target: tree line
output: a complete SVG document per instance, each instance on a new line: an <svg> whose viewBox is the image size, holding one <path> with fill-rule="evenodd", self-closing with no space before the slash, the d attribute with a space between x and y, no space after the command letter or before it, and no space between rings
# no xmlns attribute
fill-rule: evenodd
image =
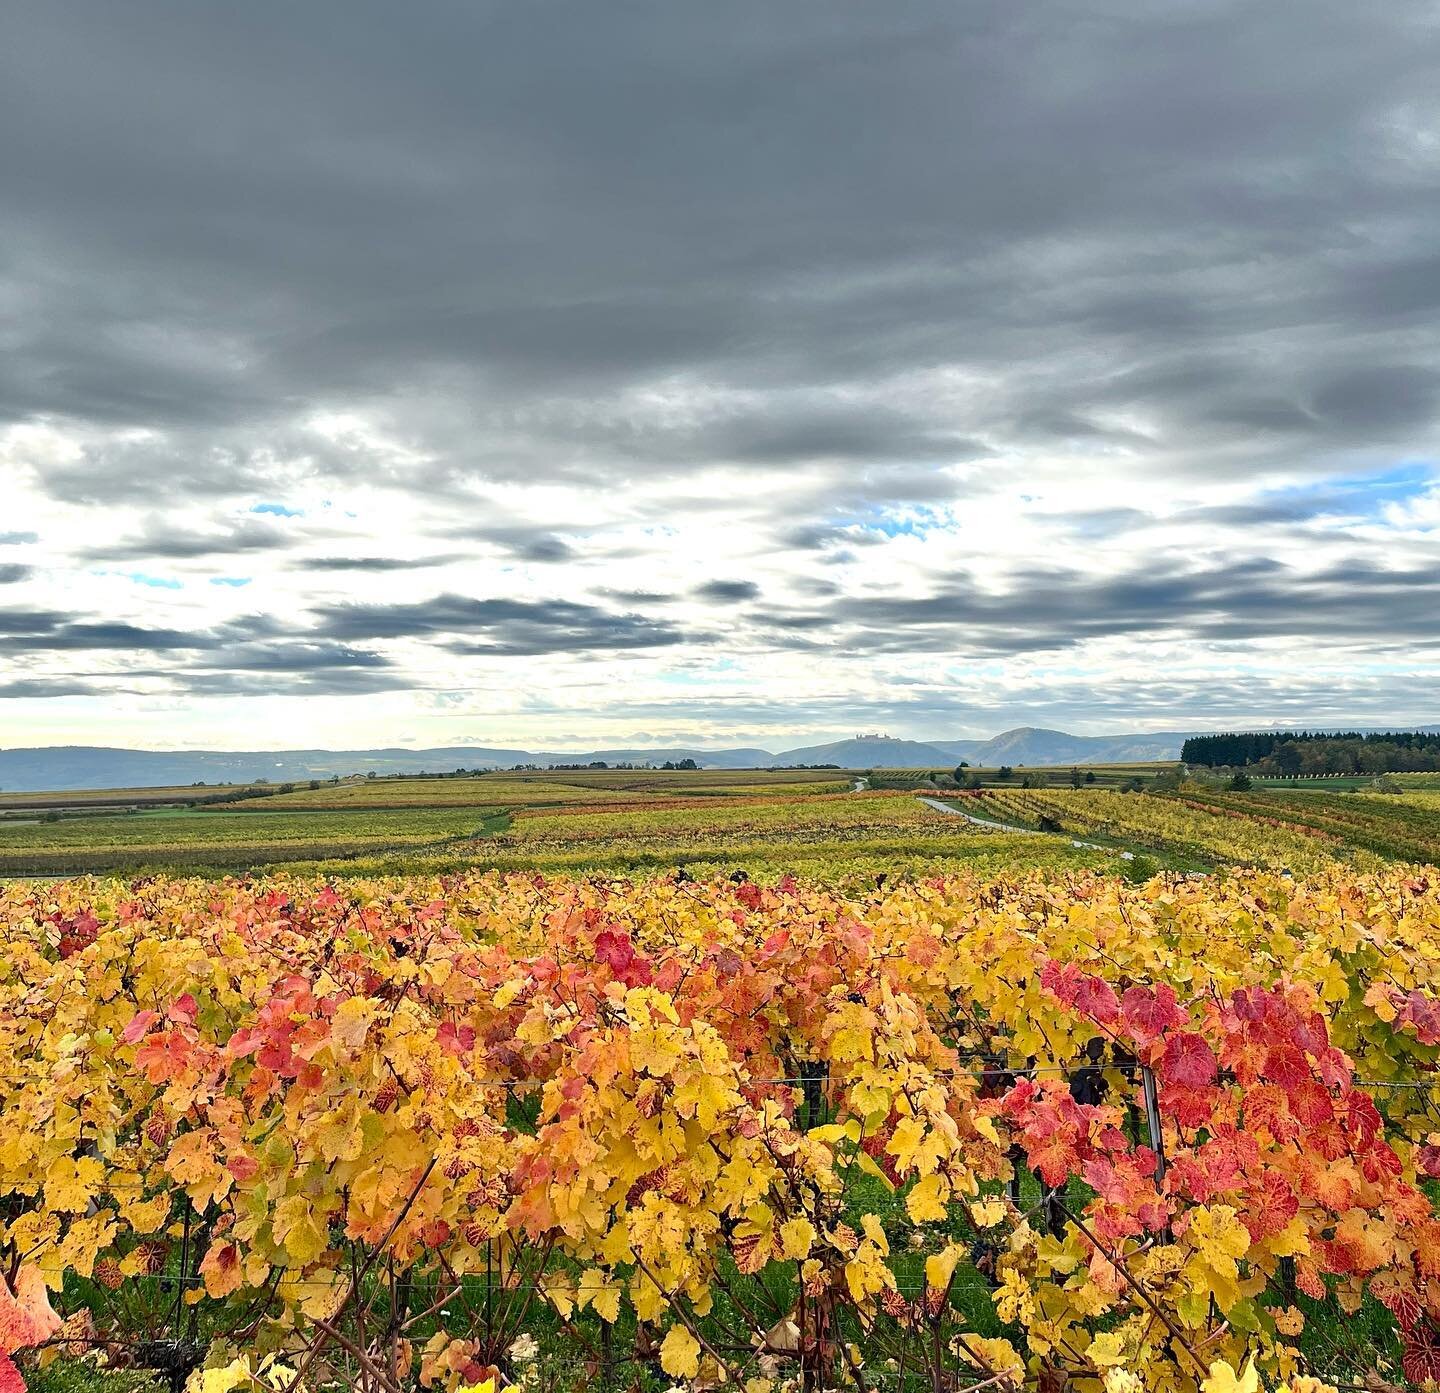
<svg viewBox="0 0 1440 1393"><path fill-rule="evenodd" d="M1378 774L1392 772L1424 772L1440 770L1440 732L1242 732L1192 737L1183 743L1180 759L1189 766L1251 768L1261 775L1284 776L1304 774Z"/></svg>

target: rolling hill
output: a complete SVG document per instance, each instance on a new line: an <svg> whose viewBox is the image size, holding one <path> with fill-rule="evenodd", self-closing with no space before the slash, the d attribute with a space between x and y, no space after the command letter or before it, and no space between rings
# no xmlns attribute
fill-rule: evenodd
<svg viewBox="0 0 1440 1393"><path fill-rule="evenodd" d="M941 745L880 736L868 736L789 750L770 758L776 765L832 764L847 768L895 768L940 767L953 763L953 759Z"/></svg>
<svg viewBox="0 0 1440 1393"><path fill-rule="evenodd" d="M610 748L579 752L537 752L517 748L464 745L418 749L387 747L353 750L300 749L265 751L163 751L87 746L63 746L0 750L0 789L38 791L250 782L261 778L277 783L360 773L395 774L593 762L652 764L692 758L702 767L724 769L824 764L853 768L946 767L961 758L977 763L1045 764L1176 758L1184 735L1084 737L1027 728L1009 732L988 741L923 742L885 737L864 737L794 748L778 753L759 748Z"/></svg>
<svg viewBox="0 0 1440 1393"><path fill-rule="evenodd" d="M1167 732L1088 737L1071 735L1063 731L1024 727L1006 732L987 741L935 742L936 747L956 759L964 759L976 766L1021 765L1029 766L1092 763L1122 763L1177 759L1183 742L1191 732Z"/></svg>
<svg viewBox="0 0 1440 1393"><path fill-rule="evenodd" d="M422 749L391 747L351 750L301 749L262 751L143 750L89 746L60 746L0 750L0 791L40 791L249 782L259 778L279 783L362 773L397 774L592 762L653 764L690 758L703 768L726 769L828 764L848 768L946 768L963 759L973 766L1056 766L1178 760L1181 744L1193 731L1142 732L1107 736L1078 736L1052 729L1020 727L988 739L919 741L872 735L801 746L776 753L762 748L610 748L579 752L543 752L466 744Z"/></svg>

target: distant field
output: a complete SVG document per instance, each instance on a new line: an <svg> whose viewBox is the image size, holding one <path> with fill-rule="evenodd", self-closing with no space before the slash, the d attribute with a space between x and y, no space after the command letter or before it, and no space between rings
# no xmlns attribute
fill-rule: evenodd
<svg viewBox="0 0 1440 1393"><path fill-rule="evenodd" d="M54 792L0 791L0 816L13 812L189 805L216 806L245 813L299 807L344 810L573 803L601 799L617 802L668 796L757 796L777 792L817 794L848 791L857 778L870 773L879 784L891 783L907 787L951 777L954 766L933 769L825 770L530 770L427 777L395 776L321 783L312 789L307 782L96 789ZM1093 772L1095 785L1106 786L1134 779L1149 780L1176 767L1171 763L1079 766L1082 775ZM1039 774L1054 786L1069 786L1072 767L1030 768L1015 766L1013 781ZM965 771L1004 787L997 768L976 768ZM1426 778L1440 788L1440 775L1406 777Z"/></svg>
<svg viewBox="0 0 1440 1393"><path fill-rule="evenodd" d="M986 790L962 796L956 804L976 814L1015 825L1052 828L1078 838L1100 838L1131 849L1158 851L1210 865L1249 865L1302 872L1339 862L1370 870L1384 861L1440 863L1440 795L1418 792L1396 795L1259 790L1246 793L1190 788L1174 794L1125 794L1100 790Z"/></svg>
<svg viewBox="0 0 1440 1393"><path fill-rule="evenodd" d="M599 810L582 806L519 809L508 831L471 843L458 843L420 853L418 857L366 857L354 864L356 873L386 874L410 868L438 871L482 868L560 873L642 874L658 869L682 869L697 877L743 871L751 875L799 874L833 882L867 882L965 868L996 874L1023 869L1069 870L1115 863L1114 853L1075 848L1063 838L1001 835L928 807L907 793L882 793L796 796L779 793L773 798L657 798L647 807ZM304 870L338 869L319 862Z"/></svg>
<svg viewBox="0 0 1440 1393"><path fill-rule="evenodd" d="M318 789L303 788L238 805L234 810L266 815L282 809L349 810L372 809L407 809L506 806L596 801L621 801L633 796L614 789L585 789L558 783L546 784L477 776L426 779L382 779L323 785ZM632 795L642 801L643 795Z"/></svg>
<svg viewBox="0 0 1440 1393"><path fill-rule="evenodd" d="M1117 866L1113 853L1076 848L1063 838L1019 836L979 832L953 820L916 825L900 830L870 827L829 834L823 829L795 832L782 839L729 833L692 835L684 840L614 838L575 843L521 844L489 843L476 847L474 856L459 858L442 850L427 854L418 862L399 857L362 858L353 868L359 874L403 874L411 871L452 872L470 869L625 877L680 870L698 880L741 873L757 879L773 879L789 874L832 885L861 886L962 871L998 877L1038 870L1055 873ZM304 865L301 870L344 871L348 868L320 863Z"/></svg>
<svg viewBox="0 0 1440 1393"><path fill-rule="evenodd" d="M1049 766L967 766L959 771L964 780L979 779L984 785L999 788L1018 788L1026 777L1043 779L1046 787L1070 788L1077 770L1084 786L1090 788L1117 788L1136 782L1147 783L1162 775L1172 773L1180 767L1175 761L1164 762ZM904 788L932 782L943 788L952 787L957 765L940 769L877 769L869 772L874 786ZM1007 777L1001 778L1002 767L1010 769Z"/></svg>
<svg viewBox="0 0 1440 1393"><path fill-rule="evenodd" d="M44 823L0 825L0 874L66 874L119 869L202 866L212 868L351 856L361 853L422 846L475 833L502 820L496 809L469 808L449 811L271 813L263 816L208 812L156 813Z"/></svg>
<svg viewBox="0 0 1440 1393"><path fill-rule="evenodd" d="M935 786L924 771L874 771L874 787L854 792L857 775L846 771L512 771L485 775L357 780L187 809L177 802L220 789L100 790L64 795L64 806L35 813L0 821L0 875L168 869L246 870L293 863L336 874L473 868L625 874L667 867L701 871L798 872L836 880L917 874L966 866L996 872L1093 866L1199 870L1248 865L1303 873L1339 863L1366 870L1387 861L1440 862L1440 788L1427 791L1415 775L1398 795L1321 788L1258 787L1246 793L1187 786L1182 792L1122 792L1138 778L1146 789L1173 764L1096 765L1094 781L1074 789L1070 768L1047 770L1044 788L1020 788L1022 770L973 792ZM943 797L979 818L1049 835L1016 835L930 808L915 795Z"/></svg>
<svg viewBox="0 0 1440 1393"><path fill-rule="evenodd" d="M237 811L261 813L287 808L351 810L475 806L517 807L598 803L611 804L641 804L673 798L765 796L775 794L848 792L854 780L849 776L820 780L808 772L801 779L785 773L718 771L555 771L542 774L504 773L423 779L409 778L365 780L302 788L235 806Z"/></svg>
<svg viewBox="0 0 1440 1393"><path fill-rule="evenodd" d="M1049 778L1070 779L1072 769L1078 769L1083 776L1087 771L1096 773L1097 779L1103 778L1119 780L1134 777L1150 778L1176 770L1179 766L1177 761L1147 762L1043 766L974 766L965 771L978 773L985 777L995 776L1002 767L1010 767L1017 777L1030 773L1039 773Z"/></svg>
<svg viewBox="0 0 1440 1393"><path fill-rule="evenodd" d="M582 809L547 812L535 810L520 813L505 840L511 844L603 840L617 837L674 839L691 834L776 834L784 836L806 829L841 830L859 828L905 826L934 821L939 815L908 795L867 793L729 801L704 800L704 806L679 808L662 804L632 811L588 812Z"/></svg>
<svg viewBox="0 0 1440 1393"><path fill-rule="evenodd" d="M757 787L767 789L783 786L822 783L849 783L854 771L834 770L616 770L581 770L500 771L482 778L500 781L517 781L546 786L558 785L582 788L637 791L654 794L676 791L718 790L736 787Z"/></svg>
<svg viewBox="0 0 1440 1393"><path fill-rule="evenodd" d="M710 781L680 784L668 784L655 792L671 798L716 797L746 797L757 796L842 793L851 791L857 776L847 775L826 780L808 781L773 779L762 782L730 782Z"/></svg>
<svg viewBox="0 0 1440 1393"><path fill-rule="evenodd" d="M1377 777L1392 780L1408 789L1423 790L1440 790L1440 773L1394 773L1381 776L1374 774L1307 776L1250 776L1255 787L1272 788L1295 788L1315 790L1364 790L1370 788Z"/></svg>
<svg viewBox="0 0 1440 1393"><path fill-rule="evenodd" d="M1420 791L1398 795L1337 793L1322 790L1296 791L1286 790L1243 793L1200 794L1188 800L1197 806L1281 819L1301 831L1329 837L1387 858L1440 864L1440 798Z"/></svg>
<svg viewBox="0 0 1440 1393"><path fill-rule="evenodd" d="M263 786L253 785L223 785L152 787L46 792L0 791L0 812L22 809L48 810L73 807L170 805L221 795L252 791Z"/></svg>
<svg viewBox="0 0 1440 1393"><path fill-rule="evenodd" d="M968 823L936 813L906 794L854 793L852 781L749 773L744 781L726 773L604 771L646 788L621 788L588 770L524 779L489 777L375 780L303 789L219 807L0 825L0 872L49 874L160 867L244 868L299 860L344 871L361 859L383 858L387 864L507 865L624 867L713 860L734 867L768 857L778 863L832 864L864 853L870 864L905 856L973 859L984 836ZM1090 864L1065 850L1063 864ZM998 845L989 852L996 867L1004 860ZM1038 847L1027 854L1026 864L1036 864Z"/></svg>
<svg viewBox="0 0 1440 1393"><path fill-rule="evenodd" d="M1418 808L1430 810L1440 810L1440 786L1420 786L1403 796L1399 803L1406 808ZM1395 801L1391 795L1373 792L1362 796L1384 800L1387 804Z"/></svg>
<svg viewBox="0 0 1440 1393"><path fill-rule="evenodd" d="M947 851L968 835L965 825L936 814L905 795L854 794L852 776L817 778L815 771L581 771L358 780L272 793L233 803L82 818L79 804L59 820L0 823L0 873L60 874L93 871L202 867L215 870L302 861L346 871L362 858L384 857L388 864L498 864L543 859L547 864L625 866L711 856L733 864L764 851L782 860L802 852L811 865L850 855L859 841L875 842L874 855L896 856L913 828L928 824L938 845L920 850ZM89 809L103 809L102 794Z"/></svg>
<svg viewBox="0 0 1440 1393"><path fill-rule="evenodd" d="M1105 790L987 790L973 800L978 814L1025 826L1053 828L1073 837L1106 840L1136 852L1151 852L1180 858L1186 865L1248 865L1296 871L1317 870L1337 860L1335 844L1299 828L1273 826L1251 814L1227 818L1175 798L1151 794L1126 794Z"/></svg>

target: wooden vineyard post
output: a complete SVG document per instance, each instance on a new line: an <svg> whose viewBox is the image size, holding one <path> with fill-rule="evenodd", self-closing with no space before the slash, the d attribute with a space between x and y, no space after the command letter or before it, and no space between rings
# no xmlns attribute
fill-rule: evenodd
<svg viewBox="0 0 1440 1393"><path fill-rule="evenodd" d="M822 1124L825 1119L824 1088L829 1076L828 1060L801 1060L798 1065L802 1091L807 1111L807 1127L812 1128Z"/></svg>
<svg viewBox="0 0 1440 1393"><path fill-rule="evenodd" d="M1158 1189L1163 1186L1166 1170L1162 1122L1158 1100L1158 1091L1153 1071L1148 1065L1141 1065L1142 1087L1150 1145L1156 1156L1155 1171L1155 1181Z"/></svg>

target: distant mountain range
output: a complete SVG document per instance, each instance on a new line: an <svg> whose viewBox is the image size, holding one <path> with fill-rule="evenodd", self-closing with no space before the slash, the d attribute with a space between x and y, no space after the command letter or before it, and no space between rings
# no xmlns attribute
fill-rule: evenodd
<svg viewBox="0 0 1440 1393"><path fill-rule="evenodd" d="M989 739L924 742L868 736L774 752L758 748L618 748L556 753L465 745L426 749L386 748L338 751L320 749L263 751L157 751L87 746L64 746L0 750L0 791L53 791L249 782L260 778L279 783L364 773L395 774L593 762L654 764L691 758L703 768L726 769L827 764L853 769L950 767L963 759L973 766L1045 766L1174 760L1191 731L1154 732L1089 737L1022 726Z"/></svg>
<svg viewBox="0 0 1440 1393"><path fill-rule="evenodd" d="M878 737L866 737L790 750L774 757L779 764L836 763L849 768L885 768L942 767L963 760L974 766L1027 766L1084 763L1117 763L1178 759L1182 742L1193 732L1166 732L1092 737L1076 736L1057 730L1020 727L986 740L916 742Z"/></svg>
<svg viewBox="0 0 1440 1393"><path fill-rule="evenodd" d="M654 764L691 758L703 768L730 769L828 763L848 768L947 767L963 759L974 765L1006 763L1017 765L1176 759L1186 732L1084 738L1057 731L1021 728L987 740L922 742L882 737L864 737L776 752L755 748L613 748L561 753L466 745L425 749L387 748L353 750L199 751L158 751L88 746L64 746L0 750L0 790L59 791L85 788L178 786L267 780L281 782L365 773L394 774L593 762Z"/></svg>

